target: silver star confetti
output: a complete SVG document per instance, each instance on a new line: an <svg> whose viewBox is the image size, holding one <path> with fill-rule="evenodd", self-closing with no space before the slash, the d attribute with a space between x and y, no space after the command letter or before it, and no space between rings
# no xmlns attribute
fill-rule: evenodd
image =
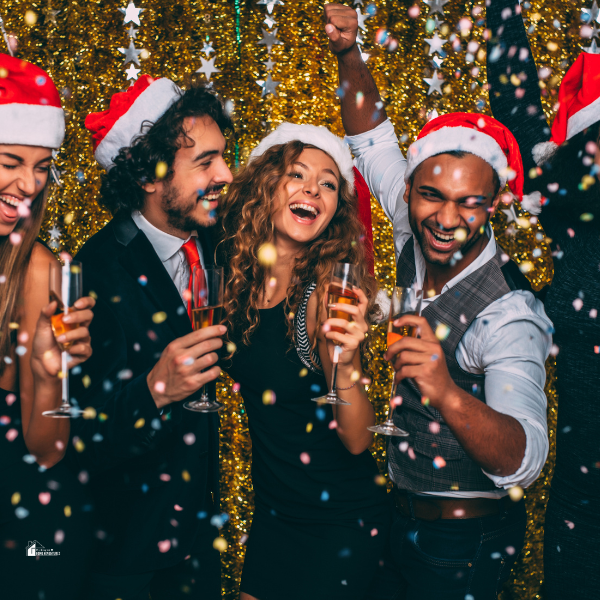
<svg viewBox="0 0 600 600"><path fill-rule="evenodd" d="M208 57L210 56L210 53L214 53L214 50L212 46L212 42L205 42L203 47L201 51L203 53Z"/></svg>
<svg viewBox="0 0 600 600"><path fill-rule="evenodd" d="M273 26L278 24L272 16L268 15L267 15L264 20L263 22L266 24L268 28L272 28Z"/></svg>
<svg viewBox="0 0 600 600"><path fill-rule="evenodd" d="M142 70L136 68L133 63L125 70L125 72L127 76L127 80L137 80L138 76L138 75L141 71Z"/></svg>
<svg viewBox="0 0 600 600"><path fill-rule="evenodd" d="M266 31L264 28L261 28L263 34L263 38L258 42L259 45L262 44L266 45L268 52L270 53L272 49L273 45L279 45L283 43L276 38L278 29L276 28L271 32Z"/></svg>
<svg viewBox="0 0 600 600"><path fill-rule="evenodd" d="M445 16L443 7L450 1L448 0L423 0L429 7L429 15L436 13L438 13L443 16Z"/></svg>
<svg viewBox="0 0 600 600"><path fill-rule="evenodd" d="M269 56L267 61L263 62L267 71L272 71L273 68L276 63L272 60L270 56Z"/></svg>
<svg viewBox="0 0 600 600"><path fill-rule="evenodd" d="M139 66L140 65L139 58L138 58L142 51L135 48L133 40L131 38L129 47L127 49L123 48L118 48L118 51L125 55L124 65L130 62L133 62Z"/></svg>
<svg viewBox="0 0 600 600"><path fill-rule="evenodd" d="M126 8L119 8L119 11L124 14L124 24L132 22L139 26L140 24L140 14L146 9L136 8L133 2L134 1L130 1Z"/></svg>
<svg viewBox="0 0 600 600"><path fill-rule="evenodd" d="M600 18L600 11L596 0L594 0L591 9L585 8L580 9L582 13L581 20L588 24L595 21L600 23L599 16Z"/></svg>
<svg viewBox="0 0 600 600"><path fill-rule="evenodd" d="M600 54L600 49L597 44L595 39L592 39L590 46L586 47L583 48L584 51L591 54Z"/></svg>
<svg viewBox="0 0 600 600"><path fill-rule="evenodd" d="M445 57L445 53L442 49L442 47L447 41L447 40L440 38L436 32L433 37L429 39L425 39L425 42L429 44L430 48L428 54L431 55L435 52L437 52Z"/></svg>
<svg viewBox="0 0 600 600"><path fill-rule="evenodd" d="M203 73L206 77L209 82L212 74L215 73L220 72L220 69L216 68L214 64L216 57L212 57L209 61L201 57L200 58L203 66L196 70L196 73Z"/></svg>
<svg viewBox="0 0 600 600"><path fill-rule="evenodd" d="M445 59L439 56L434 55L431 60L430 62L431 66L435 69L441 69L443 63Z"/></svg>
<svg viewBox="0 0 600 600"><path fill-rule="evenodd" d="M128 36L132 39L137 39L137 37L138 29L135 29L133 23L131 23L128 32Z"/></svg>
<svg viewBox="0 0 600 600"><path fill-rule="evenodd" d="M356 10L358 21L359 28L366 32L367 28L365 22L368 17L369 19L369 14L362 14L360 9L358 7Z"/></svg>
<svg viewBox="0 0 600 600"><path fill-rule="evenodd" d="M507 209L501 209L501 212L505 214L506 215L507 223L508 224L512 222L516 222L518 217L515 211L514 205L512 202Z"/></svg>
<svg viewBox="0 0 600 600"><path fill-rule="evenodd" d="M48 232L51 238L52 239L56 239L60 238L61 234L60 228L59 230L57 227L55 223L53 226Z"/></svg>
<svg viewBox="0 0 600 600"><path fill-rule="evenodd" d="M435 70L431 78L423 78L425 82L429 85L429 89L426 95L429 95L436 92L442 95L441 87L445 80L437 75L439 71Z"/></svg>
<svg viewBox="0 0 600 600"><path fill-rule="evenodd" d="M284 2L281 0L258 0L257 4L260 5L266 5L267 10L270 15L273 11L274 7L277 5L283 6Z"/></svg>
<svg viewBox="0 0 600 600"><path fill-rule="evenodd" d="M266 81L259 80L255 82L262 88L262 92L261 97L265 97L267 94L271 93L275 96L277 96L276 87L282 82L272 80L270 72L267 75Z"/></svg>

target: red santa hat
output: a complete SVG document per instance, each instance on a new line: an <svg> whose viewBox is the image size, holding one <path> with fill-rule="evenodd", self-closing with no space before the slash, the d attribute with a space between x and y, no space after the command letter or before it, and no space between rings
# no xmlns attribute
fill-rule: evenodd
<svg viewBox="0 0 600 600"><path fill-rule="evenodd" d="M406 181L420 163L436 155L451 151L461 151L473 154L484 160L497 172L502 189L507 184L513 194L529 212L539 213L541 208L541 196L539 192L523 197L523 187L524 179L522 159L517 141L509 130L498 121L486 115L467 113L451 113L434 118L425 125L414 143L409 147L407 155L407 168L405 172Z"/></svg>
<svg viewBox="0 0 600 600"><path fill-rule="evenodd" d="M63 142L65 130L65 120L58 90L46 72L40 68L26 61L0 53L0 144L14 144L58 149Z"/></svg>
<svg viewBox="0 0 600 600"><path fill-rule="evenodd" d="M559 90L558 99L559 106L552 126L550 141L537 144L532 151L534 160L538 165L543 163L553 151L560 145L593 124L600 120L600 55L582 52L564 76Z"/></svg>
<svg viewBox="0 0 600 600"><path fill-rule="evenodd" d="M354 183L353 161L348 145L343 139L330 132L326 127L303 124L295 124L284 122L262 140L252 151L248 162L261 155L273 146L284 144L297 140L315 146L330 155L337 165L341 175L352 184Z"/></svg>
<svg viewBox="0 0 600 600"><path fill-rule="evenodd" d="M114 160L121 148L131 146L135 138L142 133L142 128L146 121L152 124L162 116L174 102L180 98L182 93L179 87L169 79L163 78L155 79L148 75L142 75L127 91L114 94L111 99L109 109L105 111L89 114L85 120L85 126L93 135L93 144L95 157L99 164L107 171L114 166Z"/></svg>

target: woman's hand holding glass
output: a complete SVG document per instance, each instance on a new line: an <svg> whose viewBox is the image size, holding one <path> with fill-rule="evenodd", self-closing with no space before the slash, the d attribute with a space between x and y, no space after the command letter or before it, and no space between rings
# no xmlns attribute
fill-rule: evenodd
<svg viewBox="0 0 600 600"><path fill-rule="evenodd" d="M366 313L369 301L363 291L356 287L353 289L358 298L358 305L343 303L326 304L328 299L324 298L325 310L331 313L342 312L349 315L349 319L330 317L324 322L322 327L324 336L327 340L327 348L332 364L338 362L338 369L351 366L354 371L353 363L360 344L364 341L369 328L366 322Z"/></svg>
<svg viewBox="0 0 600 600"><path fill-rule="evenodd" d="M42 309L33 339L31 363L34 376L40 380L55 378L61 373L61 347L68 347L69 360L67 364L69 369L86 361L92 355L91 340L88 328L93 318L92 310L95 305L95 300L89 296L78 299L73 305L76 310L63 317L63 321L70 327L75 327L56 337L52 328L52 318L57 309L57 301L52 301Z"/></svg>

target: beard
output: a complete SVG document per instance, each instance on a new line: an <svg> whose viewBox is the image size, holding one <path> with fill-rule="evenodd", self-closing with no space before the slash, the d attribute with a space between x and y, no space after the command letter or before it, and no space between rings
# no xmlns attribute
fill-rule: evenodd
<svg viewBox="0 0 600 600"><path fill-rule="evenodd" d="M211 219L207 213L205 219L200 219L194 214L197 208L198 200L191 202L187 202L181 198L178 188L169 182L165 187L163 195L161 199L162 208L167 216L167 223L172 227L181 231L188 232L196 231L200 227L208 227L214 224L214 219Z"/></svg>

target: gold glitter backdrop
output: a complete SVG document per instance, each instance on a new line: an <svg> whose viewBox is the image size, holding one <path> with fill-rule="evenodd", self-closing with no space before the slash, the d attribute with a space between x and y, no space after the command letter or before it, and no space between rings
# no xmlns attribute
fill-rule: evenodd
<svg viewBox="0 0 600 600"><path fill-rule="evenodd" d="M284 120L325 125L341 135L336 61L328 50L322 22L323 2L315 0L210 0L139 0L137 7L142 9L134 47L146 50L139 67L143 73L169 77L182 86L190 78L210 58L217 70L211 77L216 89L233 102L238 141L229 145L226 156L234 170L271 127ZM129 47L130 39L122 11L130 0L0 0L0 10L8 32L18 36L18 56L46 68L61 91L67 115L67 136L57 161L63 184L52 192L42 235L56 248L76 252L87 238L106 223L110 216L96 205L101 170L93 159L89 136L82 126L86 113L106 109L110 95L128 86L123 54L117 49ZM405 151L435 107L440 114L457 110L489 112L485 78L485 54L477 50L467 63L466 45L473 40L483 45L485 7L483 1L450 0L444 7L443 25L436 31L446 40L453 34L463 45L455 52L448 41L444 48L448 55L439 72L443 77L442 93L427 94L429 87L422 78L432 78L433 68L425 39L433 36L426 28L428 5L417 2L421 14L412 19L407 15L414 0L373 0L376 13L365 21L363 50ZM224 554L223 597L238 598L245 537L249 530L253 507L249 465L251 452L242 400L232 391L231 382L223 378L218 392L226 407L221 417L222 510L230 516L222 531L229 545ZM547 81L543 108L552 119L557 88L565 71L580 51L580 0L535 0L523 8L536 63L553 69ZM539 480L526 493L529 522L525 549L503 594L503 600L543 598L542 542L544 513L554 460L557 399L553 383L553 365L550 361L547 387L551 448L549 460ZM502 246L528 270L528 275L538 287L551 280L552 265L547 246L536 242L537 225L523 218L508 227L502 212L494 218L495 231ZM389 288L395 277L391 226L373 201L373 213L377 276L383 286ZM377 330L369 393L381 421L387 410L386 399L389 388L389 367L381 358L384 348L383 331ZM375 32L382 27L400 43L393 53L375 43ZM382 466L385 456L384 440L378 439L372 448ZM369 1L356 1L365 14ZM536 259L531 253L536 246L544 252ZM270 55L266 46L270 36L274 43ZM208 40L215 53L202 50ZM277 94L262 94L263 87Z"/></svg>

